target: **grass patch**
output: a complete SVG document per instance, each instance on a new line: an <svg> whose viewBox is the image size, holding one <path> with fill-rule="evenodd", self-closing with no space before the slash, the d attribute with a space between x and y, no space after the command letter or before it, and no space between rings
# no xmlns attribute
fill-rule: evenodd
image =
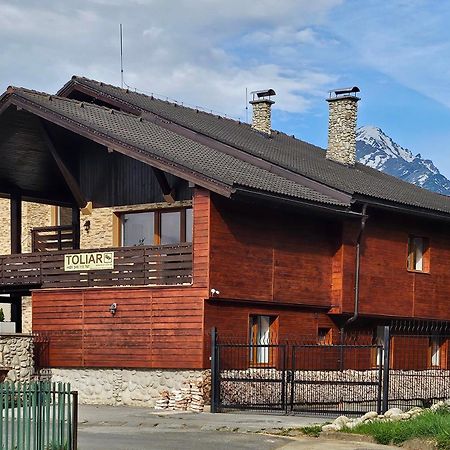
<svg viewBox="0 0 450 450"><path fill-rule="evenodd" d="M279 436L286 436L291 437L295 436L306 435L312 437L319 437L322 429L322 425L314 425L312 426L301 427L281 428L278 430L268 432L271 434Z"/></svg>
<svg viewBox="0 0 450 450"><path fill-rule="evenodd" d="M310 426L303 427L299 430L305 435L315 437L319 437L320 434L322 430L322 426L324 425L314 425Z"/></svg>
<svg viewBox="0 0 450 450"><path fill-rule="evenodd" d="M372 436L378 443L386 445L391 444L398 445L408 440L416 438L431 439L436 440L439 450L450 450L450 411L443 409L435 412L429 411L423 413L410 420L394 422L375 422L362 424L352 429L345 428L341 430L348 433L363 434Z"/></svg>

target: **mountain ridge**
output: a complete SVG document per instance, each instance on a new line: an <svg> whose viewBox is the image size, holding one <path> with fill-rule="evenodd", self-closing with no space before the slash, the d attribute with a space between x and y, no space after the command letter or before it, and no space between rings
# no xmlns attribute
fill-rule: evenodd
<svg viewBox="0 0 450 450"><path fill-rule="evenodd" d="M414 155L410 150L399 145L380 128L370 125L366 125L357 129L356 136L356 154L358 161L366 165L411 183L440 194L450 195L450 180L441 174L439 170L430 159L423 159L420 153Z"/></svg>

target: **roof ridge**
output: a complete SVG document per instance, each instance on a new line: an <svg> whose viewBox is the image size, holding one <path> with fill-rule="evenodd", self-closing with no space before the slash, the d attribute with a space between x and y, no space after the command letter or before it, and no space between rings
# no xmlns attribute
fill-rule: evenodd
<svg viewBox="0 0 450 450"><path fill-rule="evenodd" d="M93 103L78 100L47 93L42 91L38 91L26 88L20 87L9 86L7 92L14 94L20 94L20 92L30 93L38 96L46 97L50 100L54 99L74 104L77 104L81 107L86 107L94 109L99 109L114 115L123 115L134 119L138 121L149 121L144 118L146 117L139 116L129 113ZM8 90L11 88L11 91Z"/></svg>
<svg viewBox="0 0 450 450"><path fill-rule="evenodd" d="M216 114L204 110L178 103L180 102L165 100L142 92L130 90L129 88L122 88L118 86L82 76L73 75L71 80L80 82L85 81L99 85L100 87L105 86L109 87L115 90L120 91L126 94L131 94L138 95L145 98L161 102L178 107L184 108L198 113L223 119L245 126L252 130L251 124L244 121L234 119L234 118ZM271 133L284 136L288 139L298 142L303 142L323 151L326 151L326 149L298 138L294 135L290 135L283 131L271 128ZM140 106L138 108L146 111L153 112ZM254 130L256 134L261 135L259 131ZM126 102L126 100L120 99L122 101Z"/></svg>
<svg viewBox="0 0 450 450"><path fill-rule="evenodd" d="M160 102L163 102L170 105L187 109L197 113L204 114L227 120L244 125L251 126L247 122L224 115L220 114L216 114L213 112L208 112L206 108L189 106L184 104L184 102L179 102L173 99L172 101L168 100L169 97L158 94L149 94L135 90L134 91L128 88L122 88L118 86L82 76L72 75L71 81L82 83L83 80L92 83L94 83L100 86L104 86L112 88L126 94L131 94L136 95ZM165 97L168 99L159 98L161 97ZM277 132L279 130L271 130Z"/></svg>

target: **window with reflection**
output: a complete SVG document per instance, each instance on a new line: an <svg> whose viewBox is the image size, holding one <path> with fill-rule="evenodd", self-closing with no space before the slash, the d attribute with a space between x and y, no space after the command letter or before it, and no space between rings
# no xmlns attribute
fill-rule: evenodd
<svg viewBox="0 0 450 450"><path fill-rule="evenodd" d="M153 245L154 241L154 220L155 215L154 212L144 212L142 213L136 213L124 214L122 218L123 234L123 246Z"/></svg>
<svg viewBox="0 0 450 450"><path fill-rule="evenodd" d="M174 244L186 242L192 242L193 232L193 219L192 208L184 208L182 209L171 209L142 212L133 212L122 214L121 219L122 228L121 233L123 246L130 246L170 244Z"/></svg>

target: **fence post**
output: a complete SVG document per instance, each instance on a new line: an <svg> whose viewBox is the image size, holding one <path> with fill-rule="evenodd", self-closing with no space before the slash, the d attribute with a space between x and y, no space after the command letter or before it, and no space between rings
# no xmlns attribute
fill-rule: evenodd
<svg viewBox="0 0 450 450"><path fill-rule="evenodd" d="M211 413L216 413L218 404L218 389L217 385L218 379L218 372L217 349L217 331L215 327L211 327L211 358L210 356L211 361Z"/></svg>
<svg viewBox="0 0 450 450"><path fill-rule="evenodd" d="M383 415L389 408L389 385L390 363L390 326L383 326L383 362L382 360L383 367L383 388L382 411Z"/></svg>
<svg viewBox="0 0 450 450"><path fill-rule="evenodd" d="M77 445L78 439L77 435L78 431L78 391L74 391L72 392L71 392L73 400L72 405L72 449L70 450L77 450L78 446Z"/></svg>

